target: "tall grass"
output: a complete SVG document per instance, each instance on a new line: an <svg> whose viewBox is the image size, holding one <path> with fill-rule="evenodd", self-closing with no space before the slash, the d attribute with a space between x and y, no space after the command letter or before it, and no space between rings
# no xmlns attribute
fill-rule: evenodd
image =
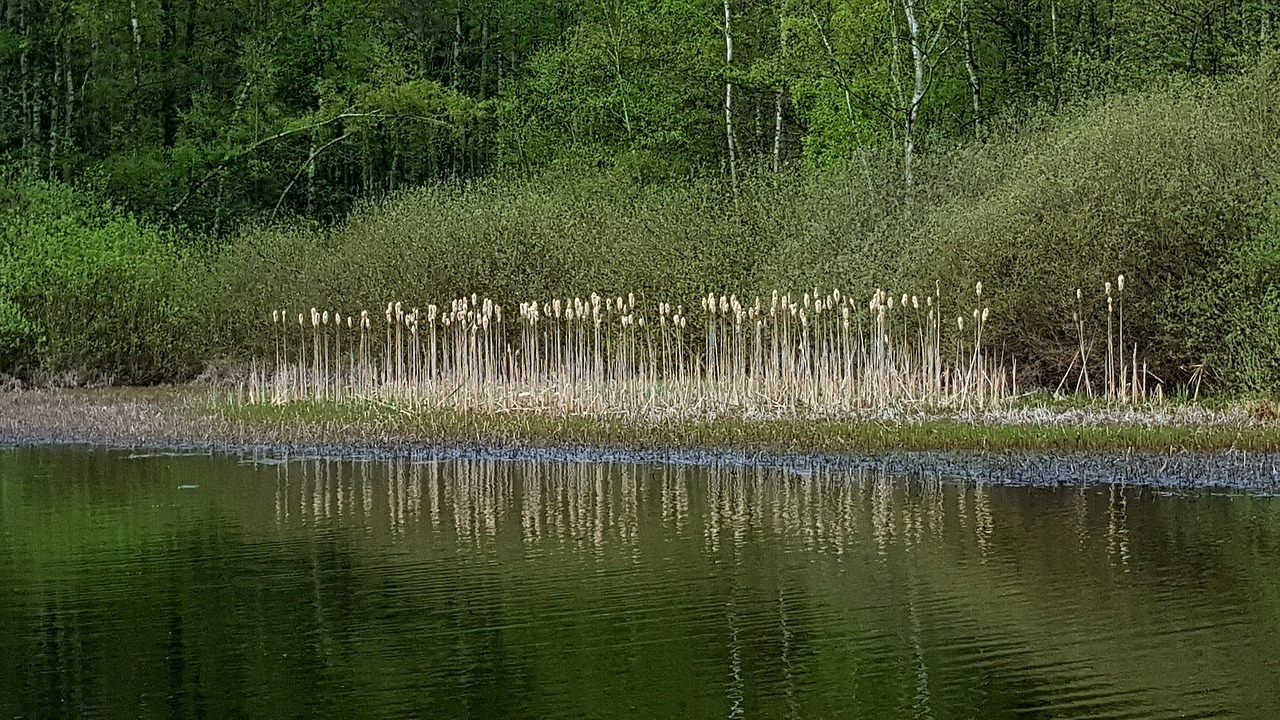
<svg viewBox="0 0 1280 720"><path fill-rule="evenodd" d="M1000 406L1017 393L1016 376L1004 359L983 344L990 313L979 282L970 297L945 303L940 295L896 295L879 290L862 302L836 289L741 299L734 295L705 295L696 309L627 295L560 298L520 303L515 313L477 294L422 309L389 302L377 328L371 313L347 314L311 309L289 323L290 313L278 309L271 314L275 349L245 388L251 403L283 403L303 399L384 401L409 410L423 407L486 412L536 411L583 415L629 414L649 417L806 415L825 418L902 405L946 409L986 409ZM1126 365L1109 341L1105 385L1109 400L1131 402L1146 398L1145 377L1127 381Z"/></svg>

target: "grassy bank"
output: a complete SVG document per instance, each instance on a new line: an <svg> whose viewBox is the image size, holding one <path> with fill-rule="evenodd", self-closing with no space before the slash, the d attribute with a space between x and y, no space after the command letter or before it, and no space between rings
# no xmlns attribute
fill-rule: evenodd
<svg viewBox="0 0 1280 720"><path fill-rule="evenodd" d="M492 413L402 409L379 402L297 402L284 405L246 405L206 387L135 388L0 392L0 445L58 443L126 447L211 449L256 446L400 452L430 448L555 449L583 448L664 453L871 455L905 451L1007 453L1177 454L1181 453L1280 452L1280 426L1273 404L1237 405L1215 409L1189 405L1136 409L1102 405L1028 403L1006 411L969 414L896 411L833 419L706 417L644 422L624 415L587 416L552 413Z"/></svg>
<svg viewBox="0 0 1280 720"><path fill-rule="evenodd" d="M483 413L424 409L412 411L381 403L298 402L279 406L219 404L211 412L240 435L301 445L543 447L584 446L627 450L690 451L749 453L877 454L897 451L1085 453L1280 452L1280 424L1251 417L1249 409L1215 413L1187 407L1180 411L1111 413L1105 408L1034 408L976 415L880 414L857 418L827 419L718 417L646 422L623 416L568 416L557 413ZM1095 424L1075 424L1092 414Z"/></svg>

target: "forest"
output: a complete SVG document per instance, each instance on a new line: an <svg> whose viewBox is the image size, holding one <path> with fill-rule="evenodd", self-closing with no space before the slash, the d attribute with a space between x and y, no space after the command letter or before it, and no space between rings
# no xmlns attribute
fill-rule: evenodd
<svg viewBox="0 0 1280 720"><path fill-rule="evenodd" d="M149 383L190 380L213 367L233 367L268 342L270 311L319 306L374 310L397 298L424 304L475 292L512 305L533 296L632 292L695 300L706 293L842 287L851 296L932 288L957 294L984 280L996 319L991 340L1019 359L1029 382L1052 386L1073 359L1079 312L1099 312L1103 283L1123 272L1131 277L1130 336L1168 386L1241 395L1280 394L1280 70L1272 0L496 0L425 3L400 0L0 0L0 373L17 381Z"/></svg>

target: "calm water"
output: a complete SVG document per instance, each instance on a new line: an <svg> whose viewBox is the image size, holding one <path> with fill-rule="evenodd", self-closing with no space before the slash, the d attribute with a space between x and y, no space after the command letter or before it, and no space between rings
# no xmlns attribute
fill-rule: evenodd
<svg viewBox="0 0 1280 720"><path fill-rule="evenodd" d="M969 482L842 473L799 475L778 470L613 464L560 464L480 461L244 463L230 457L149 457L71 450L0 450L0 717L233 717L720 718L1280 717L1280 500L1239 494L1166 495L1143 487L1003 488Z"/></svg>

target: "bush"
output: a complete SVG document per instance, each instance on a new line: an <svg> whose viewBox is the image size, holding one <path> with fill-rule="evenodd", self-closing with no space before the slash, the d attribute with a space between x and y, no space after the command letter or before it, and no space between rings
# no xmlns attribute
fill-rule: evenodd
<svg viewBox="0 0 1280 720"><path fill-rule="evenodd" d="M193 322L199 299L189 295L195 265L183 258L166 235L137 221L95 196L52 183L20 182L5 188L6 202L0 205L0 330L0 372L30 379L60 375L133 384L185 379L199 368L198 326Z"/></svg>
<svg viewBox="0 0 1280 720"><path fill-rule="evenodd" d="M439 185L408 192L356 212L344 223L328 232L297 227L251 230L235 240L219 260L213 281L230 301L218 314L232 324L219 327L219 334L233 349L238 339L254 337L258 347L267 339L265 320L276 307L295 313L313 306L346 312L363 308L379 315L388 301L403 300L423 307L478 292L513 309L522 301L601 294L669 299L692 308L706 291L740 291L750 286L757 258L765 249L725 199L725 189L710 181L639 185L616 173L594 172L572 176L550 175L527 179L495 178L461 187Z"/></svg>
<svg viewBox="0 0 1280 720"><path fill-rule="evenodd" d="M1012 165L1004 181L976 202L953 203L937 210L917 246L917 263L947 283L952 293L972 293L973 283L983 279L994 317L992 338L1021 359L1035 359L1032 369L1041 383L1055 383L1070 364L1078 343L1072 321L1076 287L1084 290L1084 312L1096 345L1105 343L1105 283L1124 273L1129 281L1125 293L1126 355L1136 343L1157 374L1167 379L1185 379L1194 367L1221 356L1213 351L1221 339L1217 317L1197 309L1230 258L1252 263L1239 253L1253 241L1276 162L1274 116L1238 112L1239 107L1263 108L1259 93L1274 93L1252 77L1224 86L1190 85L1110 99L1085 108L1037 141L1037 148Z"/></svg>

